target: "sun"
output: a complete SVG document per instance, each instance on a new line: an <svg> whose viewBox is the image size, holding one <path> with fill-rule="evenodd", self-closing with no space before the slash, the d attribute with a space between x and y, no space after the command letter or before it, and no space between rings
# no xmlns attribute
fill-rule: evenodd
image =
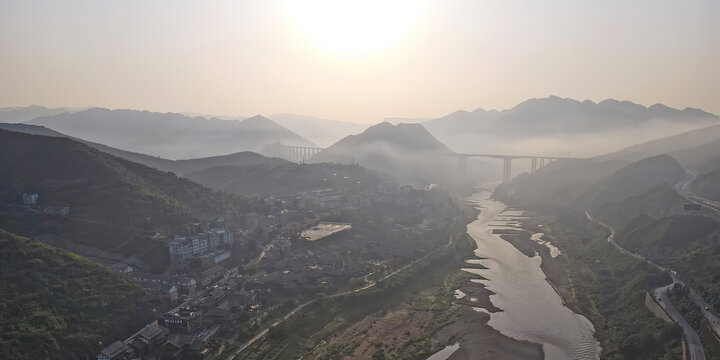
<svg viewBox="0 0 720 360"><path fill-rule="evenodd" d="M374 54L395 46L408 36L419 21L424 6L423 1L413 0L365 0L361 1L353 0L297 0L288 2L291 18L297 30L306 38L325 50L342 56L357 56Z"/></svg>

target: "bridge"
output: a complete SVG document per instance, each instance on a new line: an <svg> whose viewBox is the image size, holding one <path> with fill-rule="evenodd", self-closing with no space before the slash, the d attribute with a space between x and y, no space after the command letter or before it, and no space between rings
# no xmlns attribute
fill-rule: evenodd
<svg viewBox="0 0 720 360"><path fill-rule="evenodd" d="M527 159L531 160L531 173L557 160L579 160L583 158L551 156L523 155L487 154L453 153L448 153L447 156L456 157L459 161L461 174L467 174L467 159L475 157L494 158L503 160L503 171L502 178L504 183L511 179L512 169L512 160ZM291 146L278 143L269 145L270 152L275 156L286 159L294 162L300 164L304 163L324 149L317 147Z"/></svg>
<svg viewBox="0 0 720 360"><path fill-rule="evenodd" d="M502 181L506 182L511 179L512 169L512 160L521 159L527 159L531 160L531 173L557 160L579 160L582 158L548 156L522 155L483 154L452 153L446 155L458 158L461 172L462 174L466 174L467 170L467 159L475 157L494 158L503 160L503 172Z"/></svg>
<svg viewBox="0 0 720 360"><path fill-rule="evenodd" d="M304 163L311 158L324 149L318 147L292 146L276 143L268 146L266 150L273 156L281 158L300 164Z"/></svg>

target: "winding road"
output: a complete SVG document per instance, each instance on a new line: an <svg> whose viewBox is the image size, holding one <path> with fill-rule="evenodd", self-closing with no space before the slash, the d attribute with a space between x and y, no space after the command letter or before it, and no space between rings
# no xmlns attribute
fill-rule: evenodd
<svg viewBox="0 0 720 360"><path fill-rule="evenodd" d="M675 191L688 201L701 205L719 215L720 215L720 202L702 197L692 191L691 185L697 177L697 173L693 170L685 169L685 178L674 186ZM697 305L715 333L716 337L720 337L720 318L711 311L709 310L709 306L692 288L688 287L690 290L691 300Z"/></svg>
<svg viewBox="0 0 720 360"><path fill-rule="evenodd" d="M685 178L674 186L675 191L688 201L701 205L707 208L720 216L720 201L717 201L705 198L693 192L691 188L691 184L697 177L696 171L685 169Z"/></svg>
<svg viewBox="0 0 720 360"><path fill-rule="evenodd" d="M683 284L677 277L674 272L659 265L647 259L643 256L632 252L622 247L615 242L615 231L613 227L593 218L586 210L586 217L591 221L604 227L611 231L606 240L613 245L619 252L644 262L660 270L669 274L673 280L671 284L657 288L652 290L653 297L673 321L681 327L688 347L688 352L690 360L704 360L706 359L700 338L695 330L673 305L668 296L668 291L673 288L676 284Z"/></svg>
<svg viewBox="0 0 720 360"><path fill-rule="evenodd" d="M585 212L588 219L608 229L610 233L607 239L616 249L622 253L647 263L669 274L673 281L672 283L652 290L653 297L671 318L681 327L688 346L689 359L706 359L699 336L693 328L682 316L672 304L667 293L678 283L690 290L690 297L693 302L700 310L717 336L720 337L720 318L712 312L707 304L695 291L680 280L675 272L658 265L639 254L631 252L617 244L614 240L615 232L612 227L593 218L590 214ZM691 185L697 177L697 172L685 168L685 177L674 186L675 191L687 201L701 205L720 216L720 201L713 200L705 198L692 191Z"/></svg>

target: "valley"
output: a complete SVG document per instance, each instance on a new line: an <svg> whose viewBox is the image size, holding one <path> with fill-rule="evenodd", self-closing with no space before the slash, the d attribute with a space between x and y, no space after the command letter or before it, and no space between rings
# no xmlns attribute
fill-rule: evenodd
<svg viewBox="0 0 720 360"><path fill-rule="evenodd" d="M384 123L344 138L304 160L270 157L249 151L224 155L174 160L128 151L73 137L49 128L27 124L4 124L0 133L6 151L0 156L1 206L0 228L32 238L36 243L73 252L105 266L136 292L134 303L151 304L153 312L136 319L118 321L126 333L104 331L102 348L77 348L85 354L148 356L208 359L367 359L470 359L676 358L686 350L692 359L712 358L720 345L713 342L718 291L713 274L718 223L711 179L716 169L714 140L692 147L687 139L704 139L715 130L693 131L589 159L559 159L519 175L509 172L507 181L487 188L474 185L500 175L495 165L475 162L462 172L451 150L420 125ZM341 229L310 239L308 229ZM9 329L29 331L14 319ZM667 313L658 317L650 309ZM666 322L667 316L682 326Z"/></svg>

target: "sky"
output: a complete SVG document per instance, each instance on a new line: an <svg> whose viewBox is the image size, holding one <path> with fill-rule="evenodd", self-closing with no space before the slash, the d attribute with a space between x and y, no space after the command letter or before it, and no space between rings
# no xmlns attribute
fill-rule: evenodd
<svg viewBox="0 0 720 360"><path fill-rule="evenodd" d="M1 0L0 5L0 106L23 106L33 104L48 106L128 108L164 112L186 112L238 116L292 113L360 123L377 123L387 117L435 118L462 109L507 109L525 100L553 95L595 101L611 98L636 102L648 106L659 102L676 108L695 107L720 115L720 0L636 0L632 1L522 0L492 1L429 0L377 1L310 0L218 1L63 1Z"/></svg>

